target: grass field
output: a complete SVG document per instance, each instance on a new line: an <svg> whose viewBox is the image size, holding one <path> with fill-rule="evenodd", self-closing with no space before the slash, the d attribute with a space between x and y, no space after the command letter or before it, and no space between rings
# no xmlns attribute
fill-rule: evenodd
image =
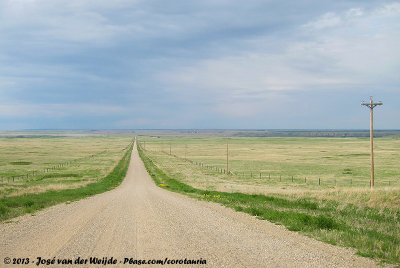
<svg viewBox="0 0 400 268"><path fill-rule="evenodd" d="M110 172L125 153L124 149L132 142L132 137L124 136L92 136L80 133L67 136L54 134L52 135L45 133L47 135L24 133L24 135L19 134L7 135L7 137L0 137L0 198L25 194L30 193L40 193L49 190L56 190L76 188L84 186L90 183L95 182L104 177Z"/></svg>
<svg viewBox="0 0 400 268"><path fill-rule="evenodd" d="M61 203L74 201L111 190L118 186L122 182L126 175L130 161L133 145L130 145L124 152L122 157L108 175L94 182L89 183L81 187L73 189L63 188L55 190L48 190L44 192L36 193L26 193L22 195L4 197L0 199L0 221L15 217L27 213L33 213L38 210Z"/></svg>
<svg viewBox="0 0 400 268"><path fill-rule="evenodd" d="M229 168L234 175L228 175L221 173L226 166L226 139L218 138L165 138L141 137L140 144L145 149L141 154L146 166L156 183L162 187L197 198L220 203L227 206L276 223L284 225L291 230L298 231L315 238L333 244L355 248L360 255L375 258L384 262L400 264L400 168L398 164L400 157L400 140L393 138L376 139L376 189L369 190L369 139L360 138L229 138ZM318 185L318 177L323 182Z"/></svg>
<svg viewBox="0 0 400 268"><path fill-rule="evenodd" d="M370 192L370 172L369 139L363 138L229 138L229 170L234 174L229 176L224 173L226 166L226 138L166 138L142 137L140 141L149 157L155 161L160 168L185 183L201 189L235 192L279 194L313 196L318 197L322 195L327 198L352 201L373 206L400 208L398 189L400 185L400 138L381 138L375 140L375 184L377 191Z"/></svg>
<svg viewBox="0 0 400 268"><path fill-rule="evenodd" d="M54 133L29 133L7 133L7 137L0 137L0 217L1 221L27 213L32 213L43 208L60 203L73 201L110 190L119 185L124 178L128 168L132 147L132 137L117 135L90 135L90 133Z"/></svg>

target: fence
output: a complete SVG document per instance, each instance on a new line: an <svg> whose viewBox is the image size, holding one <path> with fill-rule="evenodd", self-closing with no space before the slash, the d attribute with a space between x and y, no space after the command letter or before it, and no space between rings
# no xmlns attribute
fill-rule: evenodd
<svg viewBox="0 0 400 268"><path fill-rule="evenodd" d="M334 179L325 179L321 177L302 177L293 175L293 176L274 174L264 172L256 171L239 172L237 171L228 171L229 175L244 178L265 180L270 182L289 183L301 185L329 186L332 187L370 187L370 180L365 180L358 178L351 178L348 180L332 178ZM162 150L160 151L165 154L201 167L201 168L222 174L226 174L226 169L213 165L207 164L189 159L186 156L182 157L171 153L171 149L169 153ZM385 180L375 181L375 186L392 186L397 185L400 180L399 181L393 180ZM146 150L142 143L138 143L142 149Z"/></svg>
<svg viewBox="0 0 400 268"><path fill-rule="evenodd" d="M38 170L33 170L27 173L21 175L9 176L1 176L0 178L0 182L3 183L11 183L19 181L19 182L23 181L32 180L40 175L44 175L53 171L56 170L69 166L76 164L81 161L97 157L110 151L106 150L105 150L98 153L83 157L64 162L48 167ZM128 145L128 146L124 147L121 151L122 152L126 150L131 146L133 142Z"/></svg>

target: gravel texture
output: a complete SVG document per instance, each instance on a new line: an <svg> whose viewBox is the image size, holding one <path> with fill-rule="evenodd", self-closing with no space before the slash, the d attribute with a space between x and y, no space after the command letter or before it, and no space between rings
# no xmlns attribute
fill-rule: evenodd
<svg viewBox="0 0 400 268"><path fill-rule="evenodd" d="M0 267L12 267L16 265L5 265L3 261L4 257L17 258L29 257L33 261L39 256L43 258L66 258L113 257L117 259L118 264L111 267L132 267L119 263L123 258L145 259L202 259L207 261L207 267L375 267L376 263L372 260L354 255L354 251L319 242L266 221L262 221L243 213L239 213L218 204L192 199L182 195L165 190L156 186L146 171L135 147L133 151L130 166L126 178L120 186L111 191L69 204L62 204L37 212L35 216L27 215L13 219L10 223L0 223ZM193 267L198 265L164 265L168 267ZM88 264L78 267L102 267ZM56 264L48 267L68 267ZM32 263L26 267L37 267Z"/></svg>

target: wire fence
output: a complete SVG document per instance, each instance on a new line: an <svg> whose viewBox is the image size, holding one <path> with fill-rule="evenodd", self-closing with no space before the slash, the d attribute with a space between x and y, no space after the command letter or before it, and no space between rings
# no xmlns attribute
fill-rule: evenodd
<svg viewBox="0 0 400 268"><path fill-rule="evenodd" d="M224 174L245 179L258 179L273 183L285 183L301 185L327 186L334 187L371 187L371 183L369 179L355 178L328 178L330 179L316 176L309 177L303 176L288 175L272 174L268 172L256 171L234 171L230 170L226 171L226 169L216 165L208 164L198 161L189 159L189 158L176 155L169 152L163 151L161 148L160 152L164 153L164 154L198 166L204 169L220 174ZM398 180L394 179L390 180L379 180L375 181L375 186L385 186L389 187L398 185L400 178ZM146 150L143 143L138 143L142 150Z"/></svg>
<svg viewBox="0 0 400 268"><path fill-rule="evenodd" d="M8 184L12 183L28 181L34 180L40 178L40 177L55 171L69 166L76 165L85 160L93 159L94 158L107 153L109 152L109 150L105 150L94 154L93 154L83 157L78 158L60 163L52 165L52 166L34 170L26 172L27 173L11 176L0 176L0 182L4 184ZM125 151L131 146L133 142L127 146L122 149L121 152Z"/></svg>

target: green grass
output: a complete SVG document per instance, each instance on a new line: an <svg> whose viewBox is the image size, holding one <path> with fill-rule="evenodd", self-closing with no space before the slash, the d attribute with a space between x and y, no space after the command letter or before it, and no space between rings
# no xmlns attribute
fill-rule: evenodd
<svg viewBox="0 0 400 268"><path fill-rule="evenodd" d="M138 147L141 157L149 173L157 185L163 188L203 200L216 202L239 211L244 212L262 219L286 226L290 230L300 232L316 239L340 246L355 248L359 255L373 258L383 262L400 264L400 211L387 208L375 208L364 206L360 206L335 200L331 200L292 195L271 195L251 194L200 189L174 178L177 173L179 178L186 176L178 171L172 175L157 167L163 163L156 161L157 165L148 155L152 155L149 151L144 152ZM189 163L195 169L199 167Z"/></svg>
<svg viewBox="0 0 400 268"><path fill-rule="evenodd" d="M62 173L60 174L45 174L41 176L36 180L34 181L39 181L44 179L53 178L60 178L60 177L64 178L75 177L73 178L78 177L82 177L79 174L75 173Z"/></svg>
<svg viewBox="0 0 400 268"><path fill-rule="evenodd" d="M86 186L74 189L68 189L56 191L48 191L37 194L26 194L18 196L11 196L0 199L0 220L4 221L4 220L18 216L27 213L32 213L38 210L60 203L74 201L110 190L118 186L125 177L128 168L132 150L132 144L122 158L109 174L100 180L96 182L88 184Z"/></svg>
<svg viewBox="0 0 400 268"><path fill-rule="evenodd" d="M23 161L17 161L15 162L10 162L11 165L31 165L32 163L33 162Z"/></svg>
<svg viewBox="0 0 400 268"><path fill-rule="evenodd" d="M4 138L0 136L0 198L29 193L35 194L49 190L59 190L63 188L77 188L99 180L108 174L124 153L124 149L131 141L131 137L120 135L103 135L99 136L89 133L64 133L64 136L53 136L44 131L45 136L32 137L28 135L21 138L18 134L13 138Z"/></svg>
<svg viewBox="0 0 400 268"><path fill-rule="evenodd" d="M299 197L313 197L319 199L327 199L359 205L380 208L400 209L400 167L397 162L400 157L400 139L392 138L380 138L375 141L376 162L375 167L375 190L370 192L370 177L369 140L362 138L229 138L229 170L234 174L228 176L222 172L226 167L226 139L215 137L202 138L176 137L159 138L151 137L141 137L140 143L146 147L146 154L165 172L180 181L199 189L229 192L240 192L254 194L284 195L295 199Z"/></svg>
<svg viewBox="0 0 400 268"><path fill-rule="evenodd" d="M321 179L321 187L329 188L342 187L369 187L370 171L370 161L369 157L370 147L369 138L284 138L280 137L256 138L239 138L229 138L229 170L243 181L256 180L261 178L263 184L279 184L279 179L288 182L293 177L299 184L306 178L308 186L317 185ZM182 159L186 158L192 161L201 163L205 166L221 169L226 169L226 138L211 137L205 138L179 137L165 137L161 138L149 137L142 137L140 141L146 143L146 151L158 153L157 158L167 158L171 147L171 153ZM400 187L400 168L398 164L400 157L400 138L376 138L375 143L375 187ZM164 156L161 156L160 152L164 152Z"/></svg>

